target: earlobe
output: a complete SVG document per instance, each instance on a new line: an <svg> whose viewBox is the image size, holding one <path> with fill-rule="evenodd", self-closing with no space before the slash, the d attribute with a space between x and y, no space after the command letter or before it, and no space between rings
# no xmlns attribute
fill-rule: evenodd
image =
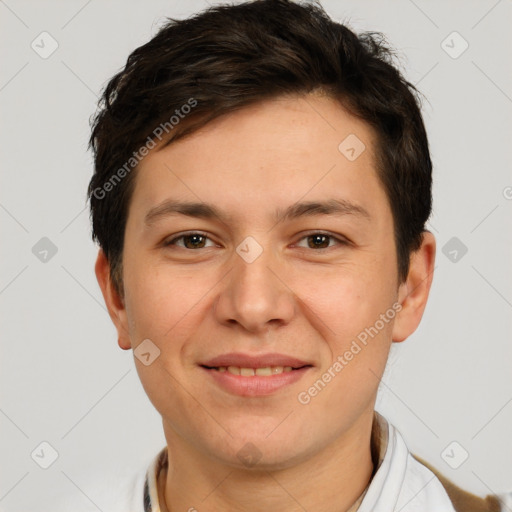
<svg viewBox="0 0 512 512"><path fill-rule="evenodd" d="M418 250L411 254L410 261L409 272L406 281L400 285L398 300L403 308L396 317L393 329L393 335L392 340L395 342L401 342L408 338L417 328L423 315L427 302L433 278L433 274L435 261L436 243L434 235L426 230L423 234L422 244Z"/></svg>
<svg viewBox="0 0 512 512"><path fill-rule="evenodd" d="M119 295L112 281L110 273L110 265L104 251L100 248L95 266L95 273L104 298L105 303L111 319L115 326L118 334L118 344L122 349L127 350L131 349L131 345L128 328L126 310L123 299Z"/></svg>

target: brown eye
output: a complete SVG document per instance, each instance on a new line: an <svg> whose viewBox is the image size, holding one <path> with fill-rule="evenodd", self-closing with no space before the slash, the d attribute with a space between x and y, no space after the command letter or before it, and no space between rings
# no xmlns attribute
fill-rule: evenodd
<svg viewBox="0 0 512 512"><path fill-rule="evenodd" d="M347 242L344 240L327 233L317 232L319 233L311 233L303 237L301 240L307 240L307 248L314 249L327 249L336 245L347 245ZM335 245L331 244L331 241L336 241ZM303 245L299 245L300 247L304 247Z"/></svg>
<svg viewBox="0 0 512 512"><path fill-rule="evenodd" d="M206 241L210 239L203 234L194 232L192 233L183 234L170 240L163 245L168 246L173 245L187 249L200 249L205 247ZM183 244L179 244L178 241L183 241Z"/></svg>
<svg viewBox="0 0 512 512"><path fill-rule="evenodd" d="M327 248L329 245L329 239L332 238L327 235L320 234L316 234L314 235L310 235L306 237L310 242L308 244L310 248Z"/></svg>

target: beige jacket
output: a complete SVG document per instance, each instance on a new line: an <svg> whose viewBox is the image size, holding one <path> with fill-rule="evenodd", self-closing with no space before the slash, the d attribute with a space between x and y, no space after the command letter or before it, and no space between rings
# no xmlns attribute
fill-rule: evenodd
<svg viewBox="0 0 512 512"><path fill-rule="evenodd" d="M475 495L460 488L421 458L413 454L413 457L435 474L442 484L446 491L453 505L457 512L499 512L502 510L500 502L495 496L489 495L486 498L482 498Z"/></svg>

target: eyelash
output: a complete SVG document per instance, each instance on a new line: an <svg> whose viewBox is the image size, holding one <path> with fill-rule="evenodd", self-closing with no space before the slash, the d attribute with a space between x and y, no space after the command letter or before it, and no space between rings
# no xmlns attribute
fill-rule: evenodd
<svg viewBox="0 0 512 512"><path fill-rule="evenodd" d="M316 235L325 236L338 242L338 245L345 246L349 245L349 242L343 239L326 232L316 231L305 234L299 241L300 241ZM165 241L163 245L166 247L176 245L176 241L184 238L188 236L198 235L211 240L206 234L198 231L190 231L182 234L167 241ZM311 249L317 252L321 252L332 248L335 246L330 246L332 247L318 248L316 249L307 247L307 249ZM194 249L189 249L185 247L181 247L181 248L189 251L193 251L208 248L206 247Z"/></svg>

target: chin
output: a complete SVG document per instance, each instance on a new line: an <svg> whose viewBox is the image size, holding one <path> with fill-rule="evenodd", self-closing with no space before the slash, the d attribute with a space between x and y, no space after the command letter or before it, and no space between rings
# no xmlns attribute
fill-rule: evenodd
<svg viewBox="0 0 512 512"><path fill-rule="evenodd" d="M229 465L250 470L278 470L293 466L297 460L303 458L308 450L308 446L301 446L305 439L296 431L291 431L283 425L279 425L283 418L265 418L264 421L254 421L240 425L236 429L231 425L226 425L233 438L224 439L216 446L211 448L214 456Z"/></svg>
<svg viewBox="0 0 512 512"><path fill-rule="evenodd" d="M232 452L220 454L216 452L216 457L223 463L239 470L247 470L255 473L260 472L278 471L293 467L301 457L301 453L297 453L297 449L287 449L275 450L272 446L272 449L251 442L247 442L239 449Z"/></svg>

